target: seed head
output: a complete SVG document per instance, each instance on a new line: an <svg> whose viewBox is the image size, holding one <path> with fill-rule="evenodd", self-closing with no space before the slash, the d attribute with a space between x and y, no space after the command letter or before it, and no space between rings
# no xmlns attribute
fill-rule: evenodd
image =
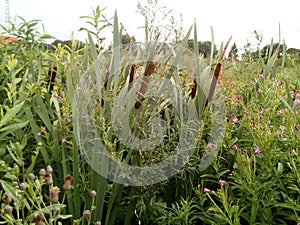
<svg viewBox="0 0 300 225"><path fill-rule="evenodd" d="M2 198L2 199L5 203L9 204L12 200L11 194L8 192L4 192Z"/></svg>
<svg viewBox="0 0 300 225"><path fill-rule="evenodd" d="M58 202L58 199L59 195L58 197L59 189L59 188L55 186L55 187L50 188L50 192L49 194L51 203L52 202Z"/></svg>
<svg viewBox="0 0 300 225"><path fill-rule="evenodd" d="M71 182L73 178L73 177L69 175L65 177L64 182L63 189L66 190L70 190L71 188Z"/></svg>

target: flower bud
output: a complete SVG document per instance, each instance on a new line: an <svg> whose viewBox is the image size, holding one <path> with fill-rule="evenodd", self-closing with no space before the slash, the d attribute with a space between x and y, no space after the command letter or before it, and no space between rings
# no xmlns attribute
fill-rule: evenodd
<svg viewBox="0 0 300 225"><path fill-rule="evenodd" d="M45 182L48 186L49 185L53 184L53 181L51 173L46 173L45 177L44 175Z"/></svg>
<svg viewBox="0 0 300 225"><path fill-rule="evenodd" d="M52 167L51 167L49 164L46 168L47 173L52 173L53 171Z"/></svg>
<svg viewBox="0 0 300 225"><path fill-rule="evenodd" d="M83 213L84 218L85 217L89 217L91 214L90 210L85 210Z"/></svg>
<svg viewBox="0 0 300 225"><path fill-rule="evenodd" d="M27 184L24 182L20 183L19 186L20 190L25 190L27 188Z"/></svg>
<svg viewBox="0 0 300 225"><path fill-rule="evenodd" d="M35 176L33 173L29 173L28 176L29 181L30 180L34 180Z"/></svg>
<svg viewBox="0 0 300 225"><path fill-rule="evenodd" d="M40 168L39 175L41 176L45 176L46 175L46 171L43 167L41 170Z"/></svg>
<svg viewBox="0 0 300 225"><path fill-rule="evenodd" d="M3 210L4 213L11 213L13 211L13 207L9 206L11 205L6 205Z"/></svg>
<svg viewBox="0 0 300 225"><path fill-rule="evenodd" d="M90 191L90 195L91 197L95 197L97 193L95 192L97 191L94 190Z"/></svg>

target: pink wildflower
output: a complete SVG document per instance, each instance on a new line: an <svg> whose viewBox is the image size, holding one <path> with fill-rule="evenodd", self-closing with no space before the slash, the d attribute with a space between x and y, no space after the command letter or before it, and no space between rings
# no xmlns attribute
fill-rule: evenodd
<svg viewBox="0 0 300 225"><path fill-rule="evenodd" d="M206 188L204 188L203 191L204 193L209 192L210 192L210 189Z"/></svg>
<svg viewBox="0 0 300 225"><path fill-rule="evenodd" d="M260 148L256 146L254 148L255 153L260 154L261 152Z"/></svg>
<svg viewBox="0 0 300 225"><path fill-rule="evenodd" d="M239 122L238 121L238 117L237 119L236 117L231 120L235 123Z"/></svg>

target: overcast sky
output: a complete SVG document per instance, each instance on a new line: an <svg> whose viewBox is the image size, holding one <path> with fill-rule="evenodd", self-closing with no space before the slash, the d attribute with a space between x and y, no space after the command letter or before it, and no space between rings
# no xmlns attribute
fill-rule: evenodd
<svg viewBox="0 0 300 225"><path fill-rule="evenodd" d="M263 34L263 44L269 43L273 37L275 42L278 42L279 36L279 22L281 26L282 39L285 39L288 48L293 47L300 48L300 27L299 4L297 0L253 0L249 1L237 0L175 0L158 0L161 5L173 10L173 15L177 16L180 12L183 17L183 23L185 30L192 25L195 17L198 25L198 39L202 41L211 40L210 31L210 25L214 30L215 42L218 46L222 41L226 42L230 35L233 35L232 43L235 42L241 47L246 44L247 40L255 44L253 32L255 30ZM78 29L84 25L84 20L78 17L91 14L93 7L94 9L98 4L101 8L106 7L105 13L108 17L112 17L115 9L118 11L119 19L125 27L129 34L142 38L144 34L143 29L137 29L144 24L143 17L136 12L138 0L53 0L49 1L43 0L10 0L10 17L21 16L27 20L38 19L42 21L48 33L62 40L70 39L72 31L74 31L75 38L83 39L85 34L79 34ZM5 0L0 0L0 20L3 25L4 19ZM141 4L145 4L146 0L140 0ZM105 36L112 35L108 32Z"/></svg>

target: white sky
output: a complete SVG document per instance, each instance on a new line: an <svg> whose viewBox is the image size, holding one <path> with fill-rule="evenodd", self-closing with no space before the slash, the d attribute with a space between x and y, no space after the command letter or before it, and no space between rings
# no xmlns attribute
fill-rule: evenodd
<svg viewBox="0 0 300 225"><path fill-rule="evenodd" d="M173 15L183 14L183 23L185 30L192 25L195 17L197 22L198 38L201 41L211 41L210 26L213 26L215 42L218 46L222 41L226 42L231 35L233 35L233 39L231 43L236 42L241 49L249 40L252 44L256 44L253 33L254 29L263 34L263 45L270 43L272 37L274 42L278 42L279 36L279 22L281 26L281 37L285 40L288 47L300 48L300 27L299 4L299 0L251 0L247 1L239 0L208 0L204 1L198 0L158 0L159 4L173 10ZM136 29L143 25L144 21L142 16L136 12L138 0L52 0L48 1L44 0L10 0L10 17L21 16L27 20L37 19L41 20L44 25L47 32L59 39L64 40L70 39L72 30L74 31L75 37L81 39L83 34L78 34L78 29L84 25L84 19L79 19L80 16L86 15L90 15L92 11L98 4L100 8L107 7L105 13L108 17L112 17L115 9L118 11L119 20L124 24L126 29L130 35L134 35L140 39L144 36L144 29ZM4 18L5 0L0 0L0 21L3 25ZM147 0L140 0L144 4ZM106 37L112 34L107 32Z"/></svg>

